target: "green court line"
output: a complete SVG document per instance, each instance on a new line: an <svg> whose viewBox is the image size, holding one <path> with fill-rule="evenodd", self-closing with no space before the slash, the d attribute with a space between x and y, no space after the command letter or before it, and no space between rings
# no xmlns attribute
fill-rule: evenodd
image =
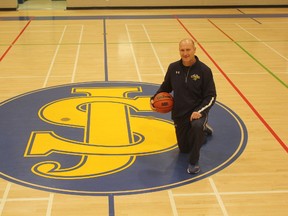
<svg viewBox="0 0 288 216"><path fill-rule="evenodd" d="M203 42L199 41L199 42L204 43L229 43L233 42L235 44L264 69L272 76L281 83L284 87L288 88L288 84L287 84L282 80L274 73L263 64L255 57L248 51L242 46L238 43L243 43L247 42L252 43L273 42L288 42L288 40L278 41L235 41L224 32L220 29L218 29L222 32L231 40L227 41L209 41ZM66 45L64 46L71 45L80 45L78 44L85 45L103 45L103 43L99 42L101 43L65 43L57 44L59 43L51 44L16 44L12 46L36 46L43 45L41 46L60 45ZM170 43L176 43L174 42L132 42L134 44L148 44L155 43L159 44L161 43L165 44ZM115 42L116 43L106 43L109 44L131 44L131 42L124 42L119 43ZM8 46L11 44L0 44L0 46Z"/></svg>
<svg viewBox="0 0 288 216"><path fill-rule="evenodd" d="M237 42L233 42L241 49L256 62L263 68L271 75L283 85L287 88L288 88L288 85L283 81L269 69L256 58L244 48Z"/></svg>
<svg viewBox="0 0 288 216"><path fill-rule="evenodd" d="M60 43L62 44L57 43L53 43L49 44L49 43L42 44L38 43L24 44L19 43L12 45L15 46L37 46L41 45L45 46L56 45L80 45L78 44L85 45L102 45L105 43L101 42L95 42L87 43L83 42L85 43ZM106 44L178 44L178 42L167 42L156 41L152 42L144 41L137 41L135 42L109 42ZM280 40L275 41L271 40L263 41L244 41L238 40L240 41L232 41L232 42L237 43L279 43L288 42L288 40L284 40L278 41ZM199 40L198 42L203 44L224 43L231 43L230 39L229 41L201 41ZM9 46L12 44L1 44L0 42L0 46Z"/></svg>
<svg viewBox="0 0 288 216"><path fill-rule="evenodd" d="M225 32L219 27L209 19L208 18L208 22L209 22L216 28L221 32L228 38L230 39L230 41L237 45L237 46L241 49L256 62L272 76L278 81L285 87L288 88L288 85L283 81L274 73L270 70L256 58L248 51L243 47L236 41ZM264 41L259 41L257 42L261 43Z"/></svg>

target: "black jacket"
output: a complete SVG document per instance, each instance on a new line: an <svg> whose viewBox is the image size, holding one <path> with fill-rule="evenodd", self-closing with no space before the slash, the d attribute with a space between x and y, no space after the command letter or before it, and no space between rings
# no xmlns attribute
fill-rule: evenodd
<svg viewBox="0 0 288 216"><path fill-rule="evenodd" d="M190 67L186 67L182 64L182 60L177 61L170 64L169 66L163 82L158 90L155 95L160 92L173 92L174 100L174 104L172 112L172 119L175 120L184 118L189 117L195 111L199 112L203 115L208 115L208 112L215 102L216 98L216 90L211 69L209 67L199 60L196 55L196 62Z"/></svg>

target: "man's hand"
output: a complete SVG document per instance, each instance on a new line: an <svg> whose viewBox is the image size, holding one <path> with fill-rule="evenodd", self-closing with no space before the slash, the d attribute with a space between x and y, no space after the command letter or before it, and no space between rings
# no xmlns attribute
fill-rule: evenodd
<svg viewBox="0 0 288 216"><path fill-rule="evenodd" d="M193 119L198 119L202 117L202 114L199 112L193 112L190 117L190 121L195 120Z"/></svg>
<svg viewBox="0 0 288 216"><path fill-rule="evenodd" d="M151 110L156 111L156 109L153 104L154 104L154 100L152 99L151 98L150 103Z"/></svg>

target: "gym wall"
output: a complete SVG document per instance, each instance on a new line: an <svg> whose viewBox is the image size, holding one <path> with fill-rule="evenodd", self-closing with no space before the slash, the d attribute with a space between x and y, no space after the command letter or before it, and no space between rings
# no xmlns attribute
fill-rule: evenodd
<svg viewBox="0 0 288 216"><path fill-rule="evenodd" d="M15 10L18 6L18 0L0 0L0 9L4 9L5 11L5 9L10 10L14 9Z"/></svg>
<svg viewBox="0 0 288 216"><path fill-rule="evenodd" d="M229 6L241 7L245 6L249 7L250 6L288 6L288 0L66 0L67 9L104 8L120 8L118 9L125 8L157 8L157 7L161 8L193 7L211 7L216 6L220 7ZM0 0L0 10L16 10L18 7L18 0Z"/></svg>
<svg viewBox="0 0 288 216"><path fill-rule="evenodd" d="M267 6L288 5L288 0L67 0L67 9L80 8L84 7L89 8L119 8L136 8L163 7L198 7L203 6L201 7L207 6L205 7L212 6Z"/></svg>

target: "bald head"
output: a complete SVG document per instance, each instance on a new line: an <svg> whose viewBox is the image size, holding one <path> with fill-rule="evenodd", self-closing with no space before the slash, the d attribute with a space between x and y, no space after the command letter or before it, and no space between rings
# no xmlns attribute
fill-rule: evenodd
<svg viewBox="0 0 288 216"><path fill-rule="evenodd" d="M195 45L194 41L190 38L184 38L186 39L182 39L179 43L179 47L182 45L187 44L185 45L191 44L189 45L195 46Z"/></svg>
<svg viewBox="0 0 288 216"><path fill-rule="evenodd" d="M195 55L196 48L193 40L189 38L184 38L186 39L182 39L179 43L179 51L182 61L183 65L188 66L189 66L193 65L196 61Z"/></svg>

